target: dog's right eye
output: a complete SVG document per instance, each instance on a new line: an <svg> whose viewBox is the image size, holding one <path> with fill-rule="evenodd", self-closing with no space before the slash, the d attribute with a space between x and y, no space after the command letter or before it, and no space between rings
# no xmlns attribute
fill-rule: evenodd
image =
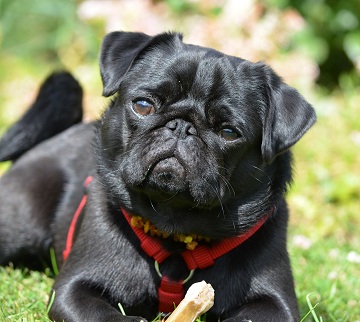
<svg viewBox="0 0 360 322"><path fill-rule="evenodd" d="M221 129L219 134L224 140L229 141L234 141L239 138L239 136L237 132L234 129L230 128L224 128L222 129Z"/></svg>
<svg viewBox="0 0 360 322"><path fill-rule="evenodd" d="M155 109L154 104L149 101L141 99L133 101L133 106L132 106L135 113L139 114L141 116L146 116L155 113Z"/></svg>

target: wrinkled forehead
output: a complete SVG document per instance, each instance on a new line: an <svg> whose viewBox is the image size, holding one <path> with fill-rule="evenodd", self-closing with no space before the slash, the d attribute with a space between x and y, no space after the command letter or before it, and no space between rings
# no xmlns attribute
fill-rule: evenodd
<svg viewBox="0 0 360 322"><path fill-rule="evenodd" d="M235 57L229 56L214 50L192 45L184 44L182 48L178 48L160 47L153 49L141 58L134 68L136 73L144 80L149 80L149 86L155 86L162 89L168 89L174 87L181 87L182 92L190 92L197 96L211 96L212 93L224 93L234 90L234 86L239 83L239 67L244 60Z"/></svg>
<svg viewBox="0 0 360 322"><path fill-rule="evenodd" d="M173 67L169 66L168 72L181 81L184 87L190 91L190 87L195 94L204 95L210 95L212 91L216 90L216 88L223 86L229 86L237 80L237 67L234 62L224 55L221 55L214 51L187 51L174 58L174 62Z"/></svg>

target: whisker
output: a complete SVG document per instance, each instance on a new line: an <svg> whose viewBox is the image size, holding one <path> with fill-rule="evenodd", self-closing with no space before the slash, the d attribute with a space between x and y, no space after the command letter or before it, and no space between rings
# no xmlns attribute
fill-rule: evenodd
<svg viewBox="0 0 360 322"><path fill-rule="evenodd" d="M272 182L272 180L270 176L262 169L256 166L252 165L251 166L265 175L268 179L268 184L271 184ZM255 179L262 183L264 182L261 181L259 181L261 180L252 175Z"/></svg>

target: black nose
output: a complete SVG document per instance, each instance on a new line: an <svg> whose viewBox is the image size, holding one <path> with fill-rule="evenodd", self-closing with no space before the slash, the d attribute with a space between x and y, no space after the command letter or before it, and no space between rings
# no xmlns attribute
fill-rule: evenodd
<svg viewBox="0 0 360 322"><path fill-rule="evenodd" d="M182 119L175 119L170 121L165 125L174 132L174 134L181 138L184 138L190 135L197 135L197 132L195 128L191 123L186 121Z"/></svg>

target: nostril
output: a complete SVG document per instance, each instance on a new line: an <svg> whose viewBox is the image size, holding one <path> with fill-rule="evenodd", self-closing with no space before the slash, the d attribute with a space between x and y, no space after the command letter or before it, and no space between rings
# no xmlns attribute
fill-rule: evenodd
<svg viewBox="0 0 360 322"><path fill-rule="evenodd" d="M181 119L176 119L169 121L166 125L166 127L173 131L176 135L182 138L184 138L189 135L197 135L197 132L195 128L191 123Z"/></svg>
<svg viewBox="0 0 360 322"><path fill-rule="evenodd" d="M191 135L197 135L197 131L196 130L193 126L189 124L189 126L186 130L186 134L187 133Z"/></svg>
<svg viewBox="0 0 360 322"><path fill-rule="evenodd" d="M178 126L178 124L177 120L171 120L173 121L169 121L166 125L166 127L167 127L172 130L175 130Z"/></svg>

